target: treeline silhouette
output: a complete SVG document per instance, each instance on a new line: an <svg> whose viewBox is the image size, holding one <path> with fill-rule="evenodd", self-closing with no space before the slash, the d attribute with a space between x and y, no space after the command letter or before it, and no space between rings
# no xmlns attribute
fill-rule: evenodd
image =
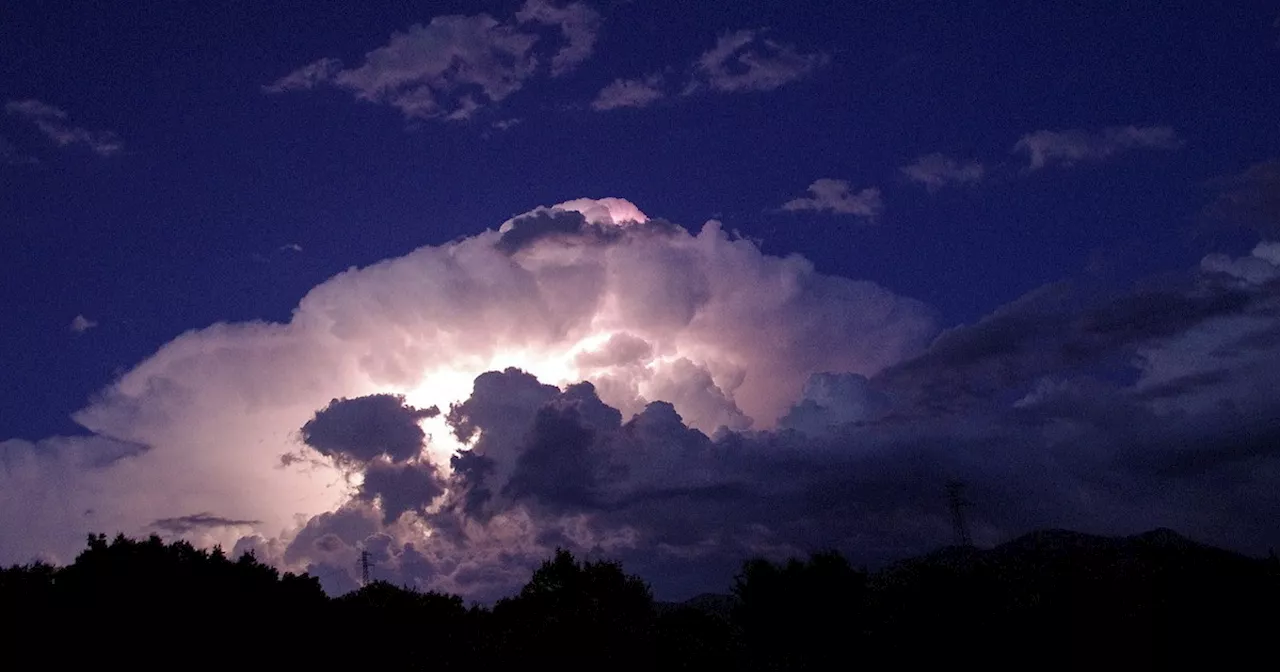
<svg viewBox="0 0 1280 672"><path fill-rule="evenodd" d="M90 535L87 548L65 568L39 563L0 569L0 628L6 659L48 666L118 662L133 669L213 664L255 668L272 665L443 670L521 668L565 670L830 670L914 668L929 665L979 665L987 669L1117 669L1268 668L1274 663L1280 591L1280 563L1237 555L1161 530L1131 537L1107 538L1062 531L1037 532L990 550L952 547L869 574L833 551L780 563L757 558L744 562L727 595L706 594L680 604L654 602L649 586L613 561L580 561L562 549L540 565L520 592L487 608L453 595L416 591L377 581L335 599L326 596L315 576L283 574L247 554L232 560L219 549L200 550L185 542Z"/></svg>

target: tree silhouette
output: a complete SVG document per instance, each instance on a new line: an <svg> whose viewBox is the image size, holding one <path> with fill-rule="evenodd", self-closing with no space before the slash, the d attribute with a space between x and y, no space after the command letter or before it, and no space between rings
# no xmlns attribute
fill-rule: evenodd
<svg viewBox="0 0 1280 672"><path fill-rule="evenodd" d="M569 669L651 669L656 618L650 589L642 580L624 573L620 565L609 561L577 562L567 550L557 549L553 558L543 562L517 596L499 601L493 612L502 633L504 659L552 664Z"/></svg>
<svg viewBox="0 0 1280 672"><path fill-rule="evenodd" d="M742 632L752 668L762 670L798 670L827 669L832 661L847 660L850 651L863 636L867 581L866 573L854 569L836 551L813 554L807 562L795 559L779 565L760 558L747 561L734 581L733 593L739 600L732 617Z"/></svg>
<svg viewBox="0 0 1280 672"><path fill-rule="evenodd" d="M93 535L72 564L61 568L40 562L0 569L0 637L11 660L36 660L56 668L122 663L142 667L169 665L201 655L260 650L290 666L450 669L495 669L512 666L583 670L818 670L892 666L913 669L944 663L980 663L984 669L1237 669L1266 652L1280 624L1275 607L1280 597L1280 564L1201 545L1164 530L1119 539L1056 530L1031 534L992 549L951 548L894 565L870 577L833 552L779 563L756 559L744 563L728 595L707 594L680 604L655 604L647 585L610 560L580 562L562 548L539 566L519 593L489 609L465 606L459 596L401 588L380 580L339 598L327 598L314 577L280 573L248 553L232 561L218 548L203 551L186 542ZM260 655L238 663L265 665Z"/></svg>
<svg viewBox="0 0 1280 672"><path fill-rule="evenodd" d="M723 615L695 606L684 604L663 611L658 618L657 670L720 670L741 669L744 664L741 639L730 621Z"/></svg>
<svg viewBox="0 0 1280 672"><path fill-rule="evenodd" d="M458 669L475 666L478 645L476 614L467 610L461 597L432 591L422 592L415 589L398 587L386 581L375 581L331 601L330 615L334 623L342 624L343 634L355 641L369 643L353 661L365 666L390 666L411 660L430 661L430 669Z"/></svg>

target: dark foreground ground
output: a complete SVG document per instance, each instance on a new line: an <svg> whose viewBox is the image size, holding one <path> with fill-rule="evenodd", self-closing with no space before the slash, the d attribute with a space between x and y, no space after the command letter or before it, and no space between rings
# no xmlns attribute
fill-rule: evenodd
<svg viewBox="0 0 1280 672"><path fill-rule="evenodd" d="M70 566L29 565L0 570L0 667L8 669L86 665L140 669L197 667L325 669L354 665L357 669L746 670L879 670L954 665L990 670L1277 669L1280 653L1280 565L1275 558L1255 559L1190 541L1166 529L1118 539L1054 530L1036 532L989 550L952 547L867 575L832 552L780 564L748 559L725 595L703 595L681 604L655 603L646 585L614 562L580 562L562 550L543 564L519 593L489 608L469 607L457 596L409 591L379 581L340 598L328 598L313 577L279 573L248 556L234 560L181 543L96 536Z"/></svg>

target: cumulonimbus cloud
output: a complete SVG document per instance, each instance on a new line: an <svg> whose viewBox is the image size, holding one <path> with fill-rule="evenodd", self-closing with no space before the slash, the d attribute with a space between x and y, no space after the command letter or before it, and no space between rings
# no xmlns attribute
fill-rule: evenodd
<svg viewBox="0 0 1280 672"><path fill-rule="evenodd" d="M257 520L263 536L273 539L305 518L339 507L366 486L336 451L401 465L412 450L395 432L359 447L331 441L312 451L320 426L303 429L336 400L401 394L410 408L447 407L468 398L476 375L514 365L556 385L591 380L600 398L628 417L660 398L671 399L686 422L710 434L719 428L769 427L785 414L811 373L832 370L871 374L922 349L935 328L930 308L867 282L823 275L800 257L773 258L711 221L696 232L648 216L622 199L580 199L513 218L498 229L338 275L307 293L288 324L261 322L218 324L181 335L110 385L74 418L101 441L152 447L114 466L60 481L97 500L93 527L137 533L155 521L206 511L231 520ZM457 443L443 417L424 417L423 459L447 471ZM20 537L5 535L4 558L38 552ZM11 523L31 516L16 499L0 518ZM343 413L341 401L333 418L382 418L378 413ZM132 469L151 474L147 479L113 480ZM65 558L76 547L65 543L50 549Z"/></svg>
<svg viewBox="0 0 1280 672"><path fill-rule="evenodd" d="M314 571L332 592L352 588L355 559L368 552L382 579L490 599L510 592L554 546L610 554L653 581L660 595L679 596L724 585L741 558L837 547L867 563L895 559L948 541L945 483L967 481L975 536L983 544L1046 525L1121 533L1163 525L1245 551L1277 540L1280 470L1273 380L1280 371L1280 289L1257 264L1277 265L1272 246L1261 246L1247 259L1215 258L1179 283L1106 293L1060 284L1034 291L976 323L937 334L931 309L870 283L823 275L800 257L773 257L709 221L696 233L646 214L624 199L580 199L514 216L496 229L340 274L308 292L288 323L220 324L181 335L113 383L74 417L92 436L0 442L0 560L70 559L88 531L162 532L248 551L286 568Z"/></svg>
<svg viewBox="0 0 1280 672"><path fill-rule="evenodd" d="M776 428L708 434L690 426L671 403L655 400L630 417L604 401L592 383L551 386L516 368L478 376L469 399L451 409L447 421L466 446L455 453L445 486L398 490L395 511L415 510L436 534L428 541L408 534L407 518L377 527L378 509L357 502L313 519L282 553L319 571L350 565L360 547L375 546L388 576L490 599L513 589L540 555L555 546L607 553L652 578L661 594L686 595L724 583L742 557L761 553L778 556L834 545L862 561L881 562L926 550L950 539L945 486L960 479L977 505L970 517L980 543L991 543L1037 527L1064 526L1118 534L1165 525L1242 550L1257 552L1280 536L1280 526L1266 513L1279 505L1280 431L1270 420L1280 408L1264 381L1280 370L1277 286L1236 263L1162 287L1099 293L1064 283L1031 293L981 321L945 332L927 351L869 377L853 373L815 373ZM603 361L629 361L644 351L621 339ZM1131 383L1096 371L1114 361L1134 368ZM1261 246L1250 258L1271 260L1271 246ZM353 585L346 575L330 584L332 591ZM247 539L244 549L269 543L264 539Z"/></svg>

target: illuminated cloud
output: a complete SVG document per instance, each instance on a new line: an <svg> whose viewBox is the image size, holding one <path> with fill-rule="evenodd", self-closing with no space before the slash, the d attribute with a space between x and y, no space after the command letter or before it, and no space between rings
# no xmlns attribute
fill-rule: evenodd
<svg viewBox="0 0 1280 672"><path fill-rule="evenodd" d="M52 437L33 442L20 439L0 440L0 556L1 565L41 558L51 561L70 562L81 548L88 531L115 530L142 532L145 524L155 519L158 503L145 488L125 488L124 483L142 484L149 482L145 470L140 471L138 458L148 452L148 446L97 436Z"/></svg>
<svg viewBox="0 0 1280 672"><path fill-rule="evenodd" d="M814 71L830 61L826 54L801 52L793 46L762 37L759 30L739 30L719 37L714 47L700 56L695 65L694 77L686 89L687 94L705 87L718 92L770 91L810 75Z"/></svg>
<svg viewBox="0 0 1280 672"><path fill-rule="evenodd" d="M339 59L323 58L299 68L262 88L268 93L308 90L321 86L333 86L351 92L357 99L392 106L409 119L467 119L486 106L502 101L539 73L542 56L536 48L543 36L530 30L534 25L557 26L566 44L550 56L549 73L555 77L571 71L591 55L600 23L598 13L579 2L559 7L544 0L529 0L512 21L499 21L488 14L437 16L425 25L414 24L402 32L394 32L386 44L367 53L360 65L346 69Z"/></svg>
<svg viewBox="0 0 1280 672"><path fill-rule="evenodd" d="M1184 143L1170 126L1150 126L1146 127L1126 126L1122 127L1111 127L1096 131L1073 129L1057 131L1040 130L1024 135L1015 145L1013 151L1025 153L1029 161L1029 170L1036 170L1055 164L1068 167L1082 162L1101 161L1124 152L1140 149L1173 150L1181 147Z"/></svg>
<svg viewBox="0 0 1280 672"><path fill-rule="evenodd" d="M901 172L910 180L923 186L931 193L951 184L973 184L982 180L985 172L983 164L976 162L963 163L939 153L920 156L913 164L899 168Z"/></svg>
<svg viewBox="0 0 1280 672"><path fill-rule="evenodd" d="M69 124L67 113L61 109L34 99L8 101L5 106L6 112L34 124L43 134L60 147L76 144L83 144L100 156L110 156L119 152L124 146L115 133L108 131L93 131Z"/></svg>
<svg viewBox="0 0 1280 672"><path fill-rule="evenodd" d="M820 178L807 187L811 197L799 197L783 204L782 209L788 211L812 211L852 215L872 221L881 214L884 208L880 191L877 187L868 187L854 194L848 181L826 178Z"/></svg>
<svg viewBox="0 0 1280 672"><path fill-rule="evenodd" d="M257 532L267 541L297 529L298 522L356 500L374 508L376 518L426 509L411 500L431 494L430 468L449 475L459 443L445 418L415 409L447 408L472 396L473 381L483 372L516 366L555 386L590 380L599 399L627 418L660 399L669 399L687 424L709 434L721 426L770 428L787 411L811 374L825 370L872 374L922 349L935 329L932 310L873 284L823 275L799 257L777 258L708 221L697 233L655 218L623 199L578 199L513 217L495 230L339 274L307 293L290 322L217 324L181 335L119 378L73 417L100 441L153 447L118 467L73 477L32 476L78 489L108 531L145 532L156 521L206 511L231 520L258 520ZM201 539L235 543L232 529L201 529ZM44 550L14 537L6 558ZM1 519L7 525L24 517L17 499ZM418 419L422 437L407 424L388 425L399 414ZM63 555L75 552L80 533L53 549ZM342 429L361 428L362 442L352 443ZM497 519L517 526L519 513L503 513ZM522 488L535 483L530 462ZM390 468L412 464L414 474Z"/></svg>
<svg viewBox="0 0 1280 672"><path fill-rule="evenodd" d="M604 111L628 107L638 108L647 106L661 99L665 96L661 88L661 75L652 75L643 79L616 79L601 90L591 104L592 109L598 111Z"/></svg>

